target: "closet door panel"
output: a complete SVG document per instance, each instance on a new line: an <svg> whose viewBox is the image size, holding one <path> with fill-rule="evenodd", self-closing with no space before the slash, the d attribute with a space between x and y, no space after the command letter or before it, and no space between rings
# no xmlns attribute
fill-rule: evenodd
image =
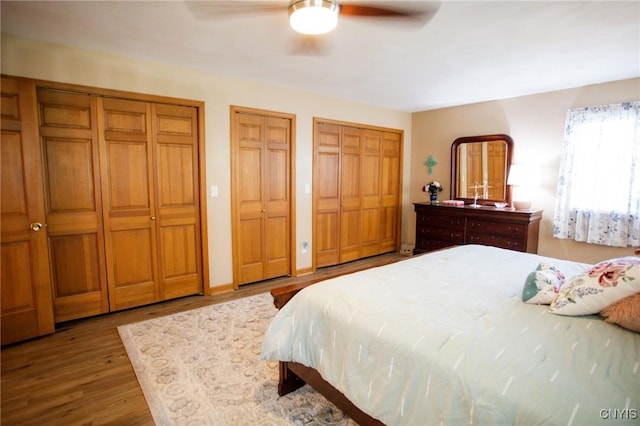
<svg viewBox="0 0 640 426"><path fill-rule="evenodd" d="M326 213L316 213L315 220L316 229L315 238L315 244L316 266L320 267L338 264L339 259L338 256L338 251L340 243L339 238L339 234L337 231L340 222L338 212L328 212Z"/></svg>
<svg viewBox="0 0 640 426"><path fill-rule="evenodd" d="M96 200L95 185L85 183L94 181L93 157L93 142L91 138L86 139L79 135L76 139L70 135L66 138L43 137L46 154L46 164L48 183L48 191L50 214L58 214L65 215L68 211L83 212L91 212L95 211Z"/></svg>
<svg viewBox="0 0 640 426"><path fill-rule="evenodd" d="M102 170L106 243L106 251L108 262L110 309L114 311L142 305L161 300L157 284L157 260L155 224L155 194L152 190L152 144L150 108L146 102L107 98L102 98L100 102Z"/></svg>
<svg viewBox="0 0 640 426"><path fill-rule="evenodd" d="M380 254L381 226L381 156L383 139L381 132L369 130L365 130L362 154L362 160L363 164L361 178L363 192L361 237L362 241L362 257Z"/></svg>
<svg viewBox="0 0 640 426"><path fill-rule="evenodd" d="M99 257L103 252L94 233L80 235L59 235L50 238L51 255L50 259L53 281L56 285L55 289L56 303L56 318L58 322L65 318L77 318L104 313L104 301L100 286L101 280L99 266L101 262Z"/></svg>
<svg viewBox="0 0 640 426"><path fill-rule="evenodd" d="M253 282L261 280L264 273L264 267L262 259L262 248L264 244L262 231L263 227L262 215L252 219L245 216L240 224L237 232L238 244L241 248L239 251L240 275L239 283L241 284Z"/></svg>
<svg viewBox="0 0 640 426"><path fill-rule="evenodd" d="M1 92L0 185L0 261L1 341L2 345L54 332L54 321L50 275L49 252L46 226L37 232L30 227L32 223L46 223L41 162L41 153L39 144L35 85L27 80L2 77Z"/></svg>
<svg viewBox="0 0 640 426"><path fill-rule="evenodd" d="M159 258L159 286L162 300L200 293L203 291L201 255L199 206L197 126L197 110L192 107L158 104L152 104L156 182L158 250Z"/></svg>
<svg viewBox="0 0 640 426"><path fill-rule="evenodd" d="M112 221L110 232L111 266L110 285L111 307L113 311L160 301L159 292L156 284L155 263L155 257L156 252L154 246L155 236L146 218L127 222L123 221Z"/></svg>
<svg viewBox="0 0 640 426"><path fill-rule="evenodd" d="M317 152L315 161L316 177L314 183L315 205L315 232L314 239L315 243L316 267L338 264L339 259L339 228L340 224L339 217L340 204L339 195L339 154L335 152Z"/></svg>
<svg viewBox="0 0 640 426"><path fill-rule="evenodd" d="M264 131L263 120L261 116L249 114L239 114L238 119L238 145L236 151L235 175L237 223L235 251L236 255L236 275L239 285L260 280L264 274L264 268L262 254L264 250L264 241L263 237L265 204L264 199L264 169L263 160L264 152L263 139Z"/></svg>
<svg viewBox="0 0 640 426"><path fill-rule="evenodd" d="M86 95L38 88L38 101L40 124L40 138L42 147L44 171L44 186L47 215L47 226L52 269L52 280L55 322L61 322L92 315L108 312L108 303L102 213L101 186L100 182L96 99Z"/></svg>
<svg viewBox="0 0 640 426"><path fill-rule="evenodd" d="M399 232L401 173L401 135L396 133L385 133L384 136L382 156L381 183L382 206L380 227L381 233L381 252L397 251L399 244Z"/></svg>
<svg viewBox="0 0 640 426"><path fill-rule="evenodd" d="M110 138L107 149L109 169L108 174L108 196L111 213L123 212L124 214L136 209L141 214L151 212L149 187L150 189L149 178L147 145L146 141L139 142L133 141L120 141Z"/></svg>
<svg viewBox="0 0 640 426"><path fill-rule="evenodd" d="M161 236L161 245L173 247L173 251L170 256L162 257L161 261L165 283L169 283L164 287L164 298L169 299L184 296L183 290L193 284L193 277L198 276L198 261L196 255L192 249L196 243L196 237L197 233L195 224L185 224L181 223L174 226L166 225L162 227ZM198 293L201 289L198 287L192 289L190 294Z"/></svg>
<svg viewBox="0 0 640 426"><path fill-rule="evenodd" d="M341 126L323 123L316 123L314 139L314 199L315 227L314 238L316 267L320 267L339 264L340 231L340 158Z"/></svg>
<svg viewBox="0 0 640 426"><path fill-rule="evenodd" d="M266 265L263 279L265 279L287 275L290 273L289 261L290 257L288 240L284 240L289 237L289 222L287 217L271 217L267 220L269 224L265 231Z"/></svg>
<svg viewBox="0 0 640 426"><path fill-rule="evenodd" d="M340 259L340 263L356 259L361 257L361 228L362 190L361 172L362 132L359 128L342 127L340 177Z"/></svg>
<svg viewBox="0 0 640 426"><path fill-rule="evenodd" d="M263 279L267 279L287 275L291 272L290 259L290 180L289 176L290 166L290 120L276 117L266 117L265 133L266 147L266 180L265 184L266 220L264 231L265 235L265 251L264 255L265 271Z"/></svg>

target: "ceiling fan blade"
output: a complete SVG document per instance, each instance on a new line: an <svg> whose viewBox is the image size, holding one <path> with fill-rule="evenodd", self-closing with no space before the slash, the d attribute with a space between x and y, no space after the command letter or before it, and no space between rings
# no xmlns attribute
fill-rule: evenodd
<svg viewBox="0 0 640 426"><path fill-rule="evenodd" d="M196 1L188 0L184 2L187 8L197 19L202 20L221 18L232 16L260 14L277 12L282 13L286 13L287 5L280 1L215 1Z"/></svg>
<svg viewBox="0 0 640 426"><path fill-rule="evenodd" d="M421 20L426 21L432 17L439 8L440 1L429 1L427 2L388 2L388 6L381 2L377 5L361 3L340 3L340 15L352 17L375 18L407 18L418 21Z"/></svg>

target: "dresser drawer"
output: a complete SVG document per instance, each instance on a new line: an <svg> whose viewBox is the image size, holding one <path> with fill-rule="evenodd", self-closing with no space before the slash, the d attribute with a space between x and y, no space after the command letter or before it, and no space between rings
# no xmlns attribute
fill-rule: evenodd
<svg viewBox="0 0 640 426"><path fill-rule="evenodd" d="M434 215L418 214L417 219L417 227L434 228L443 228L455 230L459 231L464 232L465 222L465 217L457 217Z"/></svg>
<svg viewBox="0 0 640 426"><path fill-rule="evenodd" d="M424 226L417 229L417 234L420 240L436 240L448 243L451 243L451 245L464 244L464 228L460 229L454 229L442 228L435 226L430 226L426 227Z"/></svg>
<svg viewBox="0 0 640 426"><path fill-rule="evenodd" d="M522 224L514 223L471 219L468 222L468 232L473 235L480 234L488 234L496 236L503 236L509 238L519 238L524 236L527 230L526 226Z"/></svg>
<svg viewBox="0 0 640 426"><path fill-rule="evenodd" d="M466 241L467 244L475 244L486 245L519 251L525 251L526 247L525 237L517 238L513 237L511 238L499 235L485 234L478 234L470 233Z"/></svg>

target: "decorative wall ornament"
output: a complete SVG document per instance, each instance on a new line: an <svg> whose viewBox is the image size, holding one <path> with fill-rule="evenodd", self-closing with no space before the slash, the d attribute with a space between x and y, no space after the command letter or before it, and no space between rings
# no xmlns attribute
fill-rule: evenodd
<svg viewBox="0 0 640 426"><path fill-rule="evenodd" d="M428 173L431 174L433 173L433 167L438 164L436 160L434 159L433 155L429 155L428 159L426 160L424 164L428 167Z"/></svg>

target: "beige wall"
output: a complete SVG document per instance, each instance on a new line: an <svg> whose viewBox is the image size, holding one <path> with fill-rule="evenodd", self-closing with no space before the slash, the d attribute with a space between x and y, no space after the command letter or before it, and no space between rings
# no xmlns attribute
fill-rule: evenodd
<svg viewBox="0 0 640 426"><path fill-rule="evenodd" d="M557 181L566 112L570 108L640 99L640 78L567 90L457 107L414 113L413 118L413 134L410 198L412 202L425 201L427 196L419 190L423 184L432 180L439 180L445 185L444 198L449 198L450 182L450 145L457 137L501 133L509 134L514 139L514 162L540 165L542 173L542 184L533 195L533 208L544 210L539 239L539 254L591 263L610 257L633 254L631 249L612 248L552 238L552 225ZM427 168L423 163L432 154L438 162L432 175L428 175ZM415 214L410 212L409 232L413 243L415 230Z"/></svg>
<svg viewBox="0 0 640 426"><path fill-rule="evenodd" d="M426 195L419 190L426 181L439 180L446 186L444 194L449 194L450 144L456 137L494 133L507 133L515 139L515 161L535 161L541 164L544 176L542 186L533 199L534 207L545 210L540 237L540 254L589 262L594 262L605 257L631 253L629 249L615 249L552 239L551 232L555 187L565 115L568 108L592 104L615 102L640 98L640 79L630 80L505 100L411 114L215 75L205 72L51 44L3 34L1 42L1 72L5 74L119 90L205 101L206 186L219 186L219 196L207 198L207 214L210 273L211 287L230 284L232 280L230 184L229 107L235 105L295 114L297 119L296 140L296 230L297 270L307 269L312 265L311 253L300 254L300 244L305 241L312 243L312 197L304 192L304 185L312 182L312 118L319 117L405 130L403 192L402 242L414 242L415 224L412 202L426 200ZM429 176L424 162L431 153L439 163Z"/></svg>
<svg viewBox="0 0 640 426"><path fill-rule="evenodd" d="M230 171L230 106L234 105L295 114L297 122L296 137L296 168L295 172L296 196L296 230L297 270L309 269L312 264L311 253L299 253L302 242L312 243L312 194L304 194L304 185L312 183L312 118L318 117L405 130L404 175L404 188L409 189L409 162L411 147L411 114L387 109L369 106L215 75L199 71L102 53L71 48L2 34L1 70L4 74L118 90L205 101L206 171L207 186L215 185L219 186L219 196L215 198L209 196L207 200L207 214L210 275L211 287L231 284L232 280L232 261ZM406 192L403 196L404 206L403 235L408 235L409 196Z"/></svg>

